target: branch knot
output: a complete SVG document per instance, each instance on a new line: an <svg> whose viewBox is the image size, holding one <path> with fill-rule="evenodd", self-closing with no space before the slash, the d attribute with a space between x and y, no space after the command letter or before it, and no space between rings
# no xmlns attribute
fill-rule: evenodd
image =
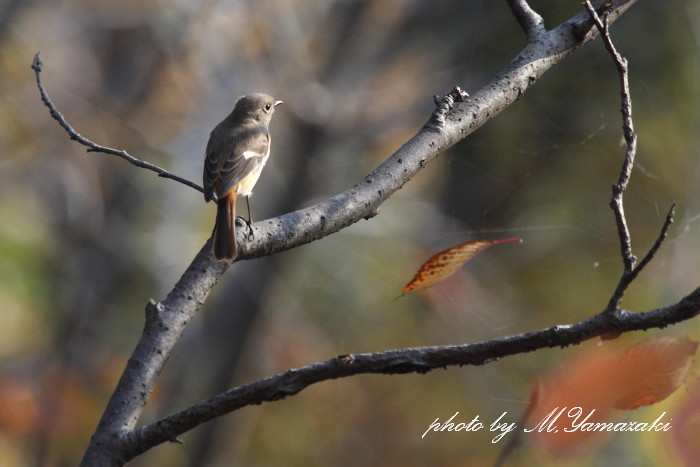
<svg viewBox="0 0 700 467"><path fill-rule="evenodd" d="M433 97L436 107L430 118L440 130L444 126L447 113L452 109L455 102L465 102L470 95L458 86L455 86L451 91L441 98L436 93Z"/></svg>
<svg viewBox="0 0 700 467"><path fill-rule="evenodd" d="M152 316L162 312L165 310L165 306L162 303L151 298L147 303L145 311L147 319Z"/></svg>

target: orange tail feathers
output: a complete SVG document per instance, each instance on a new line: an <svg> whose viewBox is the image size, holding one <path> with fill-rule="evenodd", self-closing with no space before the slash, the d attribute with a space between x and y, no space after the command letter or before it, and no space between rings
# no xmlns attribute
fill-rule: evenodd
<svg viewBox="0 0 700 467"><path fill-rule="evenodd" d="M233 190L227 195L218 201L216 221L213 237L212 249L214 257L218 260L233 259L236 255L237 246L235 232L235 214L236 194Z"/></svg>

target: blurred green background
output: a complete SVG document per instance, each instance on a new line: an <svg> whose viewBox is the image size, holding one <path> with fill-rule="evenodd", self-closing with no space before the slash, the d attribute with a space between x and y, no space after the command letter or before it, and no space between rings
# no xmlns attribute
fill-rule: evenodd
<svg viewBox="0 0 700 467"><path fill-rule="evenodd" d="M42 51L45 88L70 123L94 142L118 148L199 183L208 133L243 93L267 92L285 101L272 123L272 156L252 198L253 218L261 221L323 200L353 185L418 130L431 114L433 93L443 94L457 84L470 93L484 85L525 45L524 36L505 3L485 0L420 2L413 0L335 1L2 1L0 10L0 465L76 465L141 330L148 298L163 299L210 234L216 209L196 191L110 156L90 153L69 139L40 102L30 65L35 51ZM477 341L582 320L605 307L621 270L616 232L608 201L623 156L618 76L599 39L553 68L514 105L429 166L381 207L380 215L320 241L272 257L238 263L228 271L171 356L142 421L152 421L227 388L340 354ZM562 365L582 347L519 355L480 367L451 368L420 375L355 377L318 384L289 399L241 410L184 435L184 445L162 445L129 464L136 466L359 466L492 465L505 443L492 444L489 432L423 434L431 422L459 412L466 419L493 420L506 410L513 422L521 416L535 379ZM663 249L630 289L622 305L638 312L672 304L700 284L698 163L700 2L694 1L641 1L612 26L614 41L630 62L635 125L639 138L637 163L625 202L636 254L641 257L652 243L672 202L678 202L676 221ZM681 465L678 446L667 435L627 433L603 438L578 456L556 461L577 465ZM523 237L524 244L502 244L483 253L447 281L431 289L391 302L422 262L437 251L467 240ZM551 28L582 9L579 2L531 1ZM642 421L672 410L699 390L683 388L665 402L624 415ZM697 320L664 329L622 336L625 343L660 334L700 339ZM511 465L541 465L551 460L526 437Z"/></svg>

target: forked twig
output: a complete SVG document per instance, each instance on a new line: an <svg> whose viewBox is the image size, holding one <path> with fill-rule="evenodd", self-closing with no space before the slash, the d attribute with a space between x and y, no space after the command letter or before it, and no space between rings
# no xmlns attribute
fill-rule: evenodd
<svg viewBox="0 0 700 467"><path fill-rule="evenodd" d="M637 259L632 250L631 237L624 210L623 196L630 180L636 154L637 138L633 127L631 98L629 84L628 62L616 49L610 37L607 10L603 11L602 19L588 0L585 0L584 5L600 33L606 48L612 57L620 76L621 96L621 111L623 119L623 133L627 146L624 159L617 182L612 187L612 197L610 202L616 221L624 270L612 296L604 312L610 313L619 309L624 293L630 284L647 264L651 261L665 239L672 223L675 210L675 203L670 207L657 239L641 261L637 264Z"/></svg>
<svg viewBox="0 0 700 467"><path fill-rule="evenodd" d="M43 66L39 53L37 52L34 57L31 67L35 73L37 85L41 96L42 101L50 111L50 115L61 125L68 134L71 139L87 147L87 152L98 152L117 156L125 160L138 167L147 169L157 173L159 177L171 179L188 186L202 193L204 189L197 184L186 179L171 173L153 164L134 157L123 150L119 150L97 144L81 135L69 124L58 110L49 97L43 86L40 76Z"/></svg>

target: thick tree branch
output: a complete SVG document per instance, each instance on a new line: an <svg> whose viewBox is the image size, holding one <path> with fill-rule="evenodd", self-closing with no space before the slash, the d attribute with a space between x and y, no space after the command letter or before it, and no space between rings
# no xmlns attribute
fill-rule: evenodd
<svg viewBox="0 0 700 467"><path fill-rule="evenodd" d="M355 186L319 204L288 214L254 224L255 236L250 242L240 235L239 259L249 259L284 251L331 234L358 221L376 215L381 204L419 172L429 162L466 137L518 99L547 70L597 35L587 14L582 12L551 31L540 34L536 41L530 42L512 62L486 86L464 102L454 99L445 110L437 113L406 143ZM148 304L144 331L110 400L82 461L82 465L120 465L144 450L139 447L148 440L134 430L156 380L175 344L218 280L231 263L213 261L208 242L200 251L174 288L162 302L152 301ZM473 344L466 356L460 354L460 346L429 350L421 349L391 352L375 362L368 356L351 356L345 366L351 375L357 373L357 362L366 362L374 372L397 373L413 371L424 372L438 366L485 363L488 355L510 354L539 348L545 342L555 345L566 345L583 339L567 327L552 328L519 338L506 338L489 343ZM38 79L41 63L36 61L34 67L42 96L52 115L74 139L94 150L118 156L201 191L201 187L134 158L126 153L97 145L79 135L50 103ZM270 400L302 390L296 383L309 375L305 370L298 379L272 379L284 385L266 391ZM612 22L637 0L619 0L608 15ZM606 319L621 320L627 325L639 319L635 315L619 311ZM471 353L480 348L492 349L480 354ZM342 373L331 373L331 377L341 377ZM343 368L340 358L334 365ZM657 325L668 325L668 321L659 321Z"/></svg>
<svg viewBox="0 0 700 467"><path fill-rule="evenodd" d="M582 12L526 46L511 63L488 84L463 102L455 101L444 114L433 115L420 131L356 185L328 200L307 208L254 224L255 238L240 245L238 259L251 259L290 249L336 232L360 220L370 218L377 214L381 204L419 172L426 164L475 131L521 97L530 86L551 67L580 47L597 36L597 30L588 27L587 33L581 32L592 22L586 12ZM637 0L622 0L616 2L608 17L612 22L631 6Z"/></svg>
<svg viewBox="0 0 700 467"><path fill-rule="evenodd" d="M158 444L174 439L179 435L205 422L243 407L278 400L294 394L317 382L360 374L372 374L426 373L432 370L449 366L480 365L511 355L529 352L544 348L563 347L580 343L594 337L665 326L692 318L700 313L700 287L675 305L642 313L618 310L613 315L602 313L575 324L554 326L549 328L511 336L463 345L411 348L364 354L344 355L322 362L287 371L265 379L235 388L199 403L134 432L128 443L136 456Z"/></svg>
<svg viewBox="0 0 700 467"><path fill-rule="evenodd" d="M128 461L127 453L121 440L126 439L134 428L149 398L156 381L172 350L187 326L227 268L227 263L215 261L211 255L211 245L208 241L165 299L160 302L150 300L146 307L146 323L141 337L131 356L90 442L90 446L81 464L86 466L103 465L122 465Z"/></svg>

